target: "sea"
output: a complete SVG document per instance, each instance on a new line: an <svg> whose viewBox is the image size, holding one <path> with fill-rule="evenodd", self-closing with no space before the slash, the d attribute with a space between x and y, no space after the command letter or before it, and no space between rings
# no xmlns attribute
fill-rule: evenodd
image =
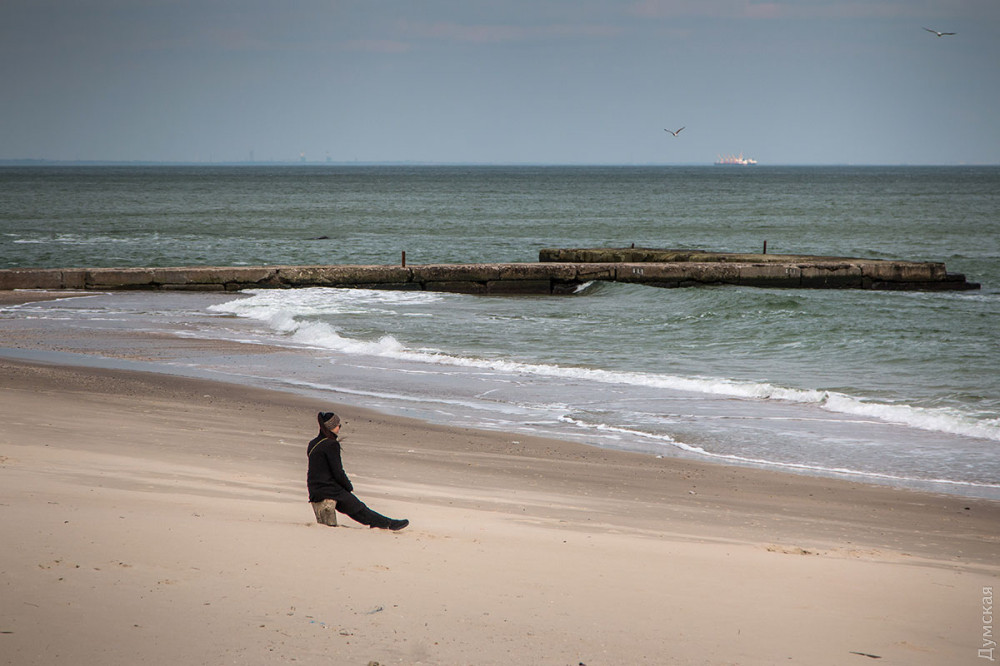
<svg viewBox="0 0 1000 666"><path fill-rule="evenodd" d="M328 264L399 264L405 251L407 264L537 261L539 249L558 247L636 247L742 252L782 253L942 262L982 288L959 292L769 289L727 286L669 289L594 281L573 294L554 296L482 296L412 291L314 288L226 293L90 292L50 301L0 307L0 356L45 355L15 343L12 332L25 322L63 332L77 341L73 353L51 351L48 359L205 377L315 396L318 405L347 403L452 426L500 430L513 439L539 434L661 458L676 457L1000 500L1000 167L313 165L24 165L0 167L0 268ZM146 332L147 360L126 360L101 339L101 334ZM206 339L256 344L254 354L212 353Z"/></svg>

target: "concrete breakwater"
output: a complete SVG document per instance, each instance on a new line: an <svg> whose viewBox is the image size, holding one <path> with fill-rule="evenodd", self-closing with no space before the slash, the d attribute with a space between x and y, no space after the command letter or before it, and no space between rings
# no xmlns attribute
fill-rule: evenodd
<svg viewBox="0 0 1000 666"><path fill-rule="evenodd" d="M537 294L571 294L582 284L593 281L617 281L661 287L683 287L703 285L734 285L783 288L841 288L919 290L953 290L976 289L980 285L967 282L962 275L947 273L943 263L778 255L751 255L628 248L624 249L541 250L539 263L282 266L131 268L0 269L0 290L31 289L62 290L119 290L124 289L234 291L253 288L343 287L423 290L490 295Z"/></svg>
<svg viewBox="0 0 1000 666"><path fill-rule="evenodd" d="M594 265L592 274L585 268L569 264L450 264L405 266L379 265L258 266L250 267L103 268L81 269L0 269L0 290L25 289L78 290L160 289L167 290L235 291L242 289L322 287L406 289L478 294L569 293L581 283L596 279L614 280L614 268L604 265Z"/></svg>
<svg viewBox="0 0 1000 666"><path fill-rule="evenodd" d="M968 282L963 274L948 273L944 263L778 254L760 254L636 248L577 249L542 249L539 255L539 262L601 263L619 266L616 281L635 282L664 287L695 286L701 284L723 284L768 287L801 288L842 288L888 290L968 290L981 288L978 283Z"/></svg>

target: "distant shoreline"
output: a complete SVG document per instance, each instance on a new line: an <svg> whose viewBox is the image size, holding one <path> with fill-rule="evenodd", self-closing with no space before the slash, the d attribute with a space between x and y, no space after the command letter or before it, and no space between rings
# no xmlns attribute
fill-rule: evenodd
<svg viewBox="0 0 1000 666"><path fill-rule="evenodd" d="M712 162L662 163L611 163L483 162L372 161L201 161L109 160L60 160L21 158L15 159L0 159L0 168L17 167L239 167L329 167L333 168L390 166L397 167L412 167L553 168L672 168L715 167L720 166ZM759 169L779 168L1000 168L1000 163L908 164L797 163L769 163L753 165Z"/></svg>

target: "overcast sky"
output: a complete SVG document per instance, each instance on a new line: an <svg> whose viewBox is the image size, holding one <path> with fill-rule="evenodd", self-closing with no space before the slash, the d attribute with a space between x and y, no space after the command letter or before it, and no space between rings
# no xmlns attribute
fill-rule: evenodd
<svg viewBox="0 0 1000 666"><path fill-rule="evenodd" d="M764 164L1000 164L1000 0L491 0L3 0L0 8L0 159L207 161L383 161L592 164L708 164L721 154L742 152ZM938 37L924 27L959 34ZM686 127L676 138L663 130Z"/></svg>

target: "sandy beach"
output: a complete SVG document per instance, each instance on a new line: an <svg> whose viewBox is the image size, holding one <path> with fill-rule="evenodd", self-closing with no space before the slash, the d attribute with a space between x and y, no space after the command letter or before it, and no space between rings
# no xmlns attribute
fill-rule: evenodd
<svg viewBox="0 0 1000 666"><path fill-rule="evenodd" d="M575 443L437 426L281 392L156 374L24 362L0 357L0 531L0 655L4 664L371 664L761 664L974 664L983 645L983 591L1000 583L1000 503L592 448ZM322 408L344 416L344 460L358 495L375 510L412 521L401 533L369 530L343 517L336 529L316 524L305 494L305 444L315 433L315 414Z"/></svg>

